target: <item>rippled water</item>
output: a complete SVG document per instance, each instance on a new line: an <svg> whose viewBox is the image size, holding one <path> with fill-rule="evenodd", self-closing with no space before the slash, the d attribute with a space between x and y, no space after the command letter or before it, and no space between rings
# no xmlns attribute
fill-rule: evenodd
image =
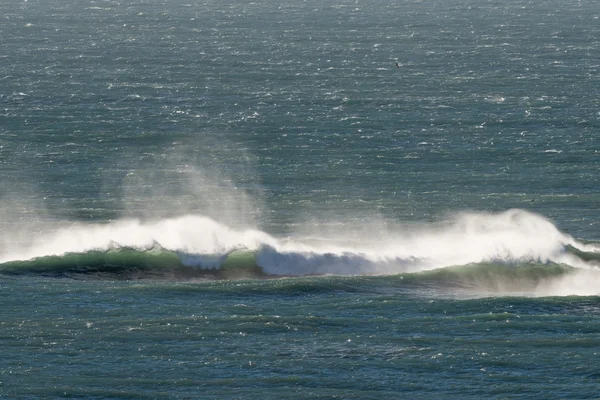
<svg viewBox="0 0 600 400"><path fill-rule="evenodd" d="M600 247L600 148L599 129L600 13L592 1L303 1L119 1L29 1L0 4L0 288L3 306L0 393L8 398L380 398L385 397L530 398L594 398L599 390L595 363Z"/></svg>

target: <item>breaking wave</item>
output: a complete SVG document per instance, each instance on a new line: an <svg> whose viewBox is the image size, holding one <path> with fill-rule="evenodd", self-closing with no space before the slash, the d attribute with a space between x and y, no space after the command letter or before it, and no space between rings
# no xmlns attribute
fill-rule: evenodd
<svg viewBox="0 0 600 400"><path fill-rule="evenodd" d="M77 224L38 236L29 243L7 248L0 256L0 273L7 275L37 275L87 279L220 279L336 275L400 276L406 281L505 292L512 290L543 293L545 288L554 287L551 293L600 293L595 287L600 280L600 243L585 243L559 231L555 225L544 217L521 210L509 210L498 214L466 213L456 215L446 222L417 227L382 228L377 234L365 234L360 238L339 234L335 238L307 239L293 235L289 238L279 239L259 230L235 230L206 217L194 215L151 222L128 220L100 225ZM571 288L585 282L585 290L555 286L572 279Z"/></svg>

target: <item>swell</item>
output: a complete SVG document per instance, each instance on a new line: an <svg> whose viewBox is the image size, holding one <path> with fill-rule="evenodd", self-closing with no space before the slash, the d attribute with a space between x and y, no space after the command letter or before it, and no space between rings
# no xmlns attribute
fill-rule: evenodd
<svg viewBox="0 0 600 400"><path fill-rule="evenodd" d="M483 263L450 267L404 275L400 278L409 283L426 287L445 288L461 291L488 293L547 294L544 288L551 283L560 281L570 275L577 273L578 269L562 264L549 264L527 263L514 265L491 263Z"/></svg>
<svg viewBox="0 0 600 400"><path fill-rule="evenodd" d="M326 238L307 241L297 234L283 241L258 230L238 231L203 216L189 216L152 222L126 221L104 225L80 225L52 232L35 240L30 246L16 248L12 253L0 254L0 275L37 275L83 279L220 279L334 275L339 276L404 276L426 282L460 283L464 286L514 286L520 281L534 283L570 274L577 270L596 270L600 268L600 247L598 243L578 241L558 230L555 225L543 217L521 210L509 210L498 214L476 213L458 214L445 223L408 230L406 226L388 230L384 225L368 231L360 231L352 238L344 235L349 229ZM592 273L589 278L599 281Z"/></svg>
<svg viewBox="0 0 600 400"><path fill-rule="evenodd" d="M37 275L49 277L60 277L78 279L136 280L141 279L174 280L209 279L230 279L239 278L260 277L264 274L254 263L252 257L234 252L226 255L218 267L210 267L215 257L207 257L207 266L203 267L199 266L202 256L182 253L166 250L159 247L155 247L147 250L128 248L113 249L104 251L94 250L83 253L69 253L62 255L55 255L40 257L28 260L11 261L0 264L0 273L6 275ZM188 265L183 261L194 259L196 266Z"/></svg>
<svg viewBox="0 0 600 400"><path fill-rule="evenodd" d="M385 276L403 279L405 283L454 287L477 287L497 290L521 287L530 287L543 281L569 274L580 269L569 265L551 262L483 262L429 269L417 267L423 263L417 259L391 259L375 261L361 254L308 254L304 252L288 253L278 253L274 248L266 247L256 251L238 250L222 255L201 255L170 251L157 246L150 249L119 248L104 251L94 250L83 253L70 253L40 257L28 260L11 261L0 264L0 273L6 275L35 275L81 279L114 279L123 280L146 279L221 279L335 275L340 276ZM600 253L585 251L567 245L567 252L587 261L596 262L600 260ZM281 268L281 264L287 265L286 273L266 273Z"/></svg>
<svg viewBox="0 0 600 400"><path fill-rule="evenodd" d="M158 248L147 250L123 249L51 256L22 261L12 261L0 264L0 274L7 276L36 276L82 280L129 280L190 281L279 278L275 284L263 285L257 282L250 287L230 286L229 291L249 290L254 294L267 295L271 294L304 295L316 292L382 292L386 294L407 290L420 293L459 296L517 295L530 296L599 295L600 289L596 283L600 281L600 269L582 269L559 263L479 263L388 275L368 276L364 274L351 276L333 276L329 274L311 274L288 276L267 274L256 262L255 252L235 251L228 254L218 268L187 265L181 261L189 256ZM194 260L198 262L200 256L195 255ZM218 286L220 291L228 289Z"/></svg>

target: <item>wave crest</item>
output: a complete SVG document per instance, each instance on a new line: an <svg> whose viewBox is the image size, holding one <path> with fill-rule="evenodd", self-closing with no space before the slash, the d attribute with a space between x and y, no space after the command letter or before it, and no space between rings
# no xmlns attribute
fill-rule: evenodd
<svg viewBox="0 0 600 400"><path fill-rule="evenodd" d="M13 274L25 271L53 275L84 274L113 274L119 277L188 276L212 275L216 277L247 276L364 275L388 275L409 274L450 267L476 265L490 271L497 265L512 266L511 274L517 276L523 265L565 265L571 268L593 270L600 267L600 245L593 243L582 243L563 233L547 218L522 210L510 210L500 213L460 213L442 223L419 226L377 227L360 235L348 235L346 225L336 234L320 238L313 234L311 241L295 234L284 241L259 230L235 230L206 217L193 215L150 222L127 220L101 225L76 224L35 238L28 246L22 246L0 255L0 272Z"/></svg>

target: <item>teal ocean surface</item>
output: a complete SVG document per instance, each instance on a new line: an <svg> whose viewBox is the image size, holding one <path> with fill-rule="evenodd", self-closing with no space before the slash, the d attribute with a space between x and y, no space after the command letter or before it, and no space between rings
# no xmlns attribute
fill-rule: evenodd
<svg viewBox="0 0 600 400"><path fill-rule="evenodd" d="M600 6L595 1L353 0L239 2L228 0L26 0L0 3L0 393L0 398L183 399L591 399L600 397Z"/></svg>

